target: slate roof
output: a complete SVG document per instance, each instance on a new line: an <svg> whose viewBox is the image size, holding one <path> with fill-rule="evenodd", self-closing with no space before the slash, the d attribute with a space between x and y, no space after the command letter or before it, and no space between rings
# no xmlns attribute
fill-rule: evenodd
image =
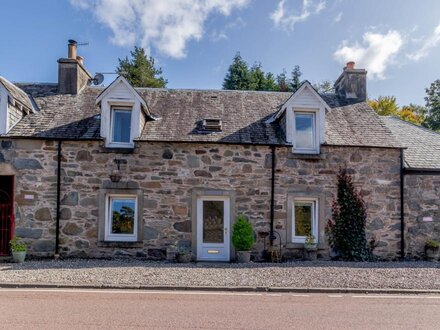
<svg viewBox="0 0 440 330"><path fill-rule="evenodd" d="M292 93L272 92L205 90L185 90L137 88L138 92L145 100L151 113L160 120L147 121L140 139L144 141L163 141L218 142L242 144L274 144L285 145L283 133L278 122L265 123L289 97ZM39 88L44 92L38 92L38 86L20 84L22 88L32 94L41 111L27 116L20 121L7 135L13 137L30 137L72 139L100 139L100 109L95 103L96 98L103 89L95 87L87 87L78 95L56 95L51 86L40 84ZM332 109L326 116L326 144L333 145L387 147L402 147L380 118L366 103L351 104L333 94L323 94L322 96ZM217 118L222 120L223 132L208 133L202 130L202 121L206 118Z"/></svg>
<svg viewBox="0 0 440 330"><path fill-rule="evenodd" d="M382 118L387 126L402 144L407 147L404 152L405 167L423 169L440 169L440 134L420 126L407 122L395 117L390 116L382 117Z"/></svg>
<svg viewBox="0 0 440 330"><path fill-rule="evenodd" d="M34 108L31 100L29 96L21 89L4 78L4 77L0 76L0 82L5 88L13 99L18 102L23 106L27 108L30 111L34 111Z"/></svg>

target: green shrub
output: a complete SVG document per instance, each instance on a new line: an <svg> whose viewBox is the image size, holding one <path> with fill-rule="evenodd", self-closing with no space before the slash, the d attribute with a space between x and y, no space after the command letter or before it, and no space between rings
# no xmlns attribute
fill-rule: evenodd
<svg viewBox="0 0 440 330"><path fill-rule="evenodd" d="M9 241L10 249L11 247L12 252L25 252L27 251L27 247L25 243L20 242L20 238L19 236L15 236L14 238Z"/></svg>
<svg viewBox="0 0 440 330"><path fill-rule="evenodd" d="M232 242L237 251L246 251L250 250L254 243L254 236L252 226L244 215L239 215L233 227Z"/></svg>
<svg viewBox="0 0 440 330"><path fill-rule="evenodd" d="M361 196L355 189L351 176L347 174L347 169L341 169L338 174L337 193L337 199L333 202L332 213L332 221L328 223L326 230L327 236L332 241L330 242L341 258L348 260L361 261L371 260L372 256L367 244L365 229L367 216L365 204Z"/></svg>
<svg viewBox="0 0 440 330"><path fill-rule="evenodd" d="M425 248L436 249L440 248L440 242L437 241L432 239L428 239L425 243Z"/></svg>

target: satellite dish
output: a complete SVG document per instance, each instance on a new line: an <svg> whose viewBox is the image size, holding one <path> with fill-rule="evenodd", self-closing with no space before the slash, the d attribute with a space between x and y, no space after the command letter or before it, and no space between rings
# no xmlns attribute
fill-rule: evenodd
<svg viewBox="0 0 440 330"><path fill-rule="evenodd" d="M93 79L92 80L92 81L94 85L98 85L102 84L102 83L104 80L104 75L101 73L96 73Z"/></svg>

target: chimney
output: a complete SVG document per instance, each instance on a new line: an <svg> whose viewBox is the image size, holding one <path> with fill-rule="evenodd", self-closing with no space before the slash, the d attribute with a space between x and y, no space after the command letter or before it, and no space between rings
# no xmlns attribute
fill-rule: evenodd
<svg viewBox="0 0 440 330"><path fill-rule="evenodd" d="M355 69L355 62L351 61L346 64L344 68L342 73L336 81L334 85L335 91L339 96L351 101L358 102L362 102L366 101L367 94L366 87L366 79L367 71L364 69Z"/></svg>
<svg viewBox="0 0 440 330"><path fill-rule="evenodd" d="M61 94L78 94L89 82L92 77L90 73L85 69L84 64L84 58L77 55L77 42L74 40L68 40L68 58L60 58L58 61L58 92Z"/></svg>

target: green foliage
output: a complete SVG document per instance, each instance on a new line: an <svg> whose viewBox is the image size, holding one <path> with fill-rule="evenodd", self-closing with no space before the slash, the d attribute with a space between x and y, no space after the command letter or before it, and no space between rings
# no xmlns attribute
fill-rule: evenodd
<svg viewBox="0 0 440 330"><path fill-rule="evenodd" d="M346 169L341 169L338 174L337 195L337 200L333 202L332 213L332 223L327 225L331 233L333 247L343 259L357 261L363 261L370 260L372 256L367 246L367 242L366 238L365 229L367 215L364 202L361 196L355 189L351 176L348 175Z"/></svg>
<svg viewBox="0 0 440 330"><path fill-rule="evenodd" d="M165 88L167 84L167 80L162 77L162 70L155 67L155 62L153 57L147 57L145 50L141 47L135 46L134 50L130 52L131 56L131 60L127 57L124 59L118 59L119 65L116 69L117 73L124 76L134 87L142 87Z"/></svg>
<svg viewBox="0 0 440 330"><path fill-rule="evenodd" d="M9 241L9 244L12 252L26 252L27 250L27 246L24 242L20 242L20 237L18 236L14 236L14 238Z"/></svg>
<svg viewBox="0 0 440 330"><path fill-rule="evenodd" d="M242 58L239 52L237 52L233 59L233 63L229 66L228 71L224 79L223 85L223 89L230 90L248 90L250 83L250 75L248 65Z"/></svg>
<svg viewBox="0 0 440 330"><path fill-rule="evenodd" d="M440 242L437 241L432 239L428 239L425 243L425 248L430 249L436 249L440 248Z"/></svg>
<svg viewBox="0 0 440 330"><path fill-rule="evenodd" d="M291 73L292 79L291 77L290 85L290 89L293 93L294 92L300 88L301 82L300 77L302 76L302 72L300 71L300 67L297 65L295 65L294 68Z"/></svg>
<svg viewBox="0 0 440 330"><path fill-rule="evenodd" d="M307 245L311 245L315 244L315 239L314 235L310 234L308 234L305 240L305 244Z"/></svg>
<svg viewBox="0 0 440 330"><path fill-rule="evenodd" d="M300 78L302 74L298 65L295 66L292 72L292 77L290 80L287 76L286 70L283 69L282 73L276 76L271 72L264 72L261 63L257 62L250 69L247 63L241 56L239 52L237 52L233 59L232 63L229 67L222 85L223 89L230 90L245 90L268 91L273 91L292 92L297 90L301 83Z"/></svg>
<svg viewBox="0 0 440 330"><path fill-rule="evenodd" d="M368 104L380 115L387 116L394 116L417 125L423 125L425 117L426 109L425 107L412 104L400 107L399 107L394 96L380 96L376 99L368 100Z"/></svg>
<svg viewBox="0 0 440 330"><path fill-rule="evenodd" d="M333 93L334 91L334 83L328 80L324 80L324 81L313 84L313 86L318 93Z"/></svg>
<svg viewBox="0 0 440 330"><path fill-rule="evenodd" d="M395 115L398 111L398 106L396 102L396 98L393 96L380 96L376 99L370 100L368 100L368 104L374 109L377 114L384 116Z"/></svg>
<svg viewBox="0 0 440 330"><path fill-rule="evenodd" d="M429 128L436 131L440 131L440 79L436 79L430 86L430 87L425 89L427 95L425 98L426 103L427 111L426 119L424 125Z"/></svg>
<svg viewBox="0 0 440 330"><path fill-rule="evenodd" d="M245 251L250 250L254 243L254 235L252 227L250 223L244 215L239 215L233 227L232 242L237 251Z"/></svg>

